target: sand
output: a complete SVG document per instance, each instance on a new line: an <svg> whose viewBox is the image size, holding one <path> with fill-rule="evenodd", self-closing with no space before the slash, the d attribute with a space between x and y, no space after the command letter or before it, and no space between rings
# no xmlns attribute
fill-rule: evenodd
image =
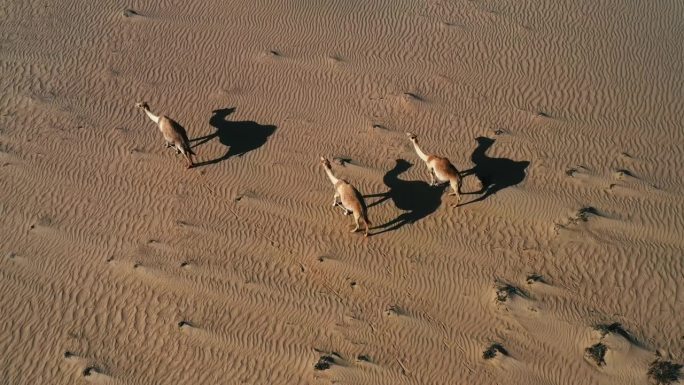
<svg viewBox="0 0 684 385"><path fill-rule="evenodd" d="M406 1L67 1L5 1L0 7L0 260L0 384L647 384L649 365L656 360L684 364L684 167L684 2L672 0L570 1ZM366 196L373 228L369 237L350 233L351 220L331 205L334 190L318 161L321 155L331 158L334 174L351 182ZM442 187L429 187L427 171L404 132L415 131L425 152L448 157L464 175L461 205ZM185 170L182 157L167 149L157 128L133 103L147 100L153 112L170 116L185 127L197 153L198 168ZM594 360L585 349L602 343L603 356Z"/></svg>

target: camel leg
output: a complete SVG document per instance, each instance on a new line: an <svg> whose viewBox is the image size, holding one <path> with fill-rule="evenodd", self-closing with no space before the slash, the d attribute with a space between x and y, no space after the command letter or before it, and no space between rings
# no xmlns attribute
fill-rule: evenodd
<svg viewBox="0 0 684 385"><path fill-rule="evenodd" d="M354 233L358 231L360 226L359 227L359 223L360 215L356 213L354 213L354 222L355 228L350 232Z"/></svg>
<svg viewBox="0 0 684 385"><path fill-rule="evenodd" d="M183 148L178 145L176 145L176 148L177 154L183 154L184 158L185 157L187 165L185 166L189 169L193 167L193 162L190 154L186 152Z"/></svg>
<svg viewBox="0 0 684 385"><path fill-rule="evenodd" d="M332 207L334 207L338 205L338 199L340 196L338 192L337 192L334 194Z"/></svg>
<svg viewBox="0 0 684 385"><path fill-rule="evenodd" d="M452 196L456 196L457 202L457 203L460 202L460 195L461 185L460 180L454 180L450 181L451 190L454 190L448 195Z"/></svg>
<svg viewBox="0 0 684 385"><path fill-rule="evenodd" d="M435 186L436 184L435 178L435 174L433 169L429 169L430 177L430 186Z"/></svg>

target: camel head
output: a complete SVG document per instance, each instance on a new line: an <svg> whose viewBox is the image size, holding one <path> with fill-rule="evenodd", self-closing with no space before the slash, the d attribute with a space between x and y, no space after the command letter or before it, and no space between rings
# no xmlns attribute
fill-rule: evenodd
<svg viewBox="0 0 684 385"><path fill-rule="evenodd" d="M148 106L147 102L137 102L135 105L135 107L140 108L144 110L149 110L149 104Z"/></svg>
<svg viewBox="0 0 684 385"><path fill-rule="evenodd" d="M418 142L416 134L410 132L406 132L406 134L412 142L416 143Z"/></svg>
<svg viewBox="0 0 684 385"><path fill-rule="evenodd" d="M331 169L331 165L328 159L324 157L321 156L320 158L320 162L325 168L330 169Z"/></svg>

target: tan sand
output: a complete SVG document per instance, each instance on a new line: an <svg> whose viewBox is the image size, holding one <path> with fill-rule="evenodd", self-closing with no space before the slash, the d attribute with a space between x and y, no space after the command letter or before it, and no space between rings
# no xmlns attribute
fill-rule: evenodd
<svg viewBox="0 0 684 385"><path fill-rule="evenodd" d="M684 363L684 93L684 2L676 0L566 1L541 0L467 1L220 1L25 1L4 1L0 8L0 277L0 384L646 384L653 360ZM329 156L335 173L366 193L372 236L349 233L352 219L331 206L334 190L317 159ZM457 208L445 188L429 188L427 171L404 132L415 131L425 152L448 157L464 174L463 205ZM146 100L154 113L170 115L188 130L200 166L186 171L182 157L167 149L157 128L133 103ZM602 343L604 364L599 366L584 350ZM495 194L467 194L480 188L479 175Z"/></svg>

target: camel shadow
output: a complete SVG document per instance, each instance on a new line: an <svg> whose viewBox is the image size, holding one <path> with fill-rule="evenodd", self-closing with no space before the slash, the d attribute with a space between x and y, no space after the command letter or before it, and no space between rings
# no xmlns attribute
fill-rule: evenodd
<svg viewBox="0 0 684 385"><path fill-rule="evenodd" d="M418 180L414 180L408 181L399 179L399 175L408 170L413 165L405 160L397 158L395 167L386 173L383 178L383 182L389 189L386 193L374 194L365 197L383 197L380 199L370 204L369 208L391 199L395 206L404 212L388 222L374 227L374 229L383 229L373 235L375 235L390 231L396 230L408 224L414 223L426 217L434 212L439 208L446 185L436 186L431 186L426 182Z"/></svg>
<svg viewBox="0 0 684 385"><path fill-rule="evenodd" d="M253 121L229 121L226 118L235 111L235 108L226 108L212 111L213 114L208 123L217 130L215 133L202 137L191 140L193 144L193 148L200 146L218 137L220 143L228 148L225 154L215 159L209 160L196 164L196 166L202 166L217 163L228 159L233 156L240 157L264 145L268 139L275 131L277 127L273 125L262 125Z"/></svg>
<svg viewBox="0 0 684 385"><path fill-rule="evenodd" d="M486 151L494 144L495 140L484 137L478 137L476 140L478 145L471 155L471 161L476 165L472 168L461 172L462 177L474 174L481 181L482 187L479 191L470 192L465 194L481 194L481 196L471 201L457 205L462 206L481 201L505 188L517 185L525 179L526 175L526 169L530 163L529 161L516 161L506 158L491 158L486 155Z"/></svg>

